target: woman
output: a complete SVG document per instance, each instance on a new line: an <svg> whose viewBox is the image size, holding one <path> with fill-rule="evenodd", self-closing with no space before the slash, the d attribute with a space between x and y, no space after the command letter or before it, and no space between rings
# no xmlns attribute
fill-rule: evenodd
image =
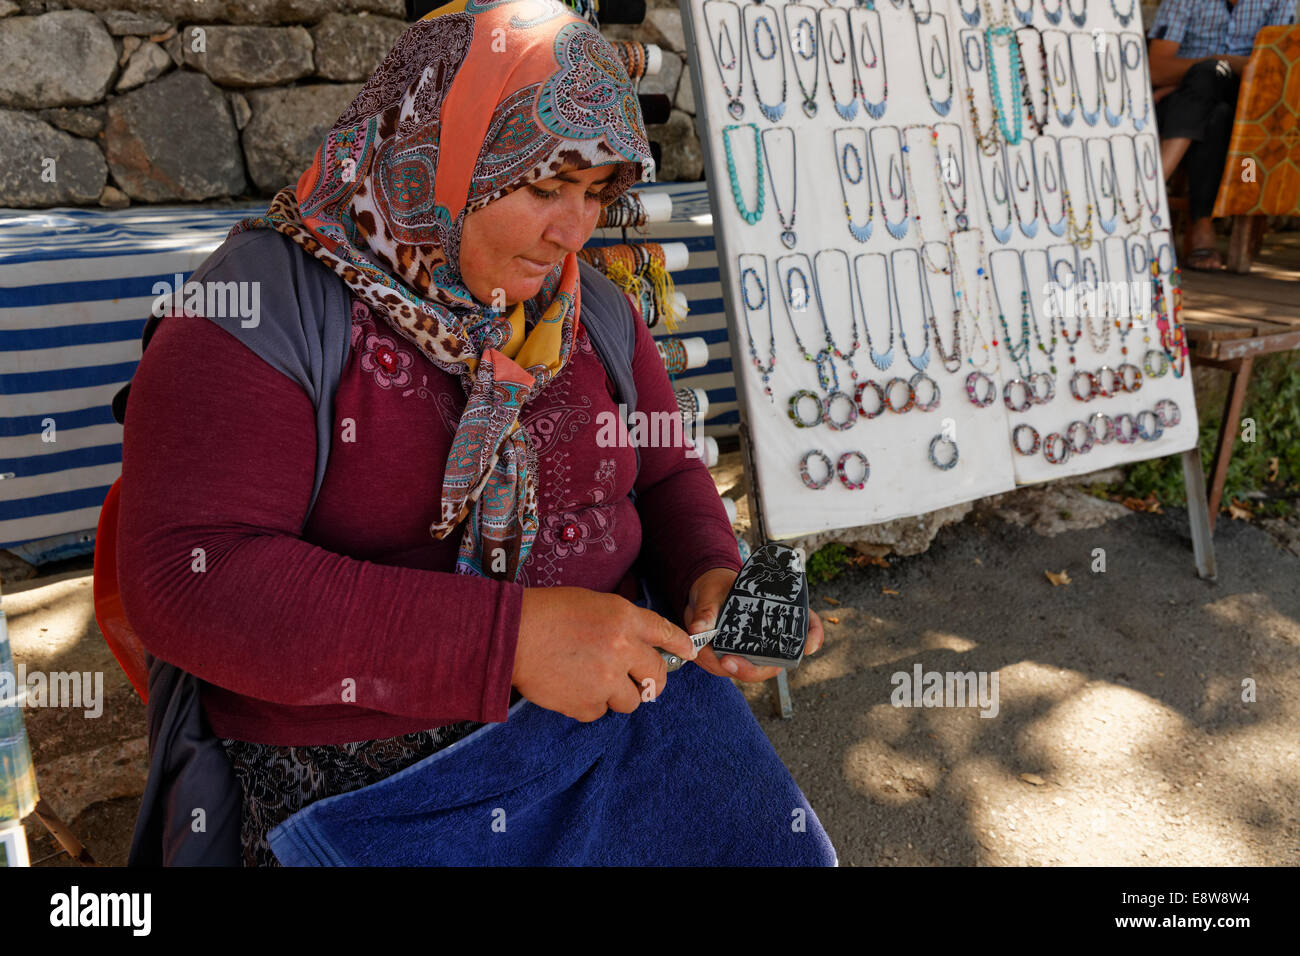
<svg viewBox="0 0 1300 956"><path fill-rule="evenodd" d="M124 448L119 564L125 610L150 653L202 679L202 710L230 760L243 794L240 836L246 866L306 861L290 838L318 848L332 840L325 812L338 812L347 832L311 862L621 862L639 791L652 790L702 841L697 853L685 839L645 860L831 862L830 843L728 679L765 680L777 671L693 650L685 631L648 608L634 562L651 569L672 617L695 632L711 626L740 566L736 544L706 467L682 448L599 447L599 414L616 409L606 371L585 330L603 315L584 314L576 253L590 237L601 209L653 169L634 89L601 35L554 0L457 0L411 26L328 134L308 172L274 198L265 216L242 222L195 277L282 276L252 329L214 320L161 322L133 382ZM322 307L303 292L322 267L348 296L344 359L331 400L312 393L339 337L302 335ZM632 371L639 410L675 410L673 393L644 322L636 321ZM689 798L769 821L757 826L716 817L728 829L711 838ZM286 336L311 370L294 379L276 356ZM530 837L481 843L479 806L505 831ZM693 659L670 683L658 647ZM714 775L743 794L721 798L698 783ZM641 786L644 756L670 779ZM814 615L808 647L820 647L822 630ZM588 835L576 849L571 838L580 821ZM403 804L414 780L418 813ZM279 826L283 841L275 853L267 836ZM815 836L798 841L762 827Z"/></svg>

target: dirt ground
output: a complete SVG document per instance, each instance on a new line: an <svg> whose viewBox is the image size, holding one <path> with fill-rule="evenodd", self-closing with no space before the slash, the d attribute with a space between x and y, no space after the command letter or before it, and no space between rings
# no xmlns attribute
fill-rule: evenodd
<svg viewBox="0 0 1300 956"><path fill-rule="evenodd" d="M746 684L745 692L773 744L810 800L838 850L841 865L1300 865L1300 523L1278 523L1271 529L1222 517L1216 531L1217 584L1195 575L1185 512L1170 508L1166 514L1126 513L1097 527L1044 535L981 510L941 532L924 554L853 567L813 590L813 606L826 622L827 644L792 675L795 718L774 717L768 687ZM104 675L104 713L96 720L67 709L27 709L25 715L42 796L104 865L124 864L147 769L144 709L110 654L94 622L88 558L25 581L5 581L3 602L16 659L31 669L99 671ZM979 707L896 707L891 704L899 674L912 675L915 664L925 672L981 672L998 677L997 715L981 716ZM75 865L33 816L27 822L32 861L45 866ZM1070 583L1053 584L1045 574L1065 571ZM1105 571L1094 571L1097 548L1104 549ZM1251 681L1255 700L1242 700Z"/></svg>

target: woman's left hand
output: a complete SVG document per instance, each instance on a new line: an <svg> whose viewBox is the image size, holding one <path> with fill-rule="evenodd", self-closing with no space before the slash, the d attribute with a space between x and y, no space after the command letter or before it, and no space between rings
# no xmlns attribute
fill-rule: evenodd
<svg viewBox="0 0 1300 956"><path fill-rule="evenodd" d="M718 568L707 571L698 577L691 587L683 620L687 634L695 634L715 627L721 607L738 575L736 571ZM693 662L716 676L729 676L745 682L765 681L777 675L783 668L773 666L759 667L736 655L723 655L720 661L711 646L705 646ZM815 653L821 648L824 638L822 622L816 612L811 609L805 656Z"/></svg>

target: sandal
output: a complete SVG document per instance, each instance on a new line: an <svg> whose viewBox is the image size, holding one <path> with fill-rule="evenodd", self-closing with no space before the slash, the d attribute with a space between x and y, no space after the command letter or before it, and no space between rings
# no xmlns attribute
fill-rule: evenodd
<svg viewBox="0 0 1300 956"><path fill-rule="evenodd" d="M1210 272L1221 271L1224 265L1217 250L1213 247L1202 247L1191 251L1187 257L1187 267L1195 271Z"/></svg>

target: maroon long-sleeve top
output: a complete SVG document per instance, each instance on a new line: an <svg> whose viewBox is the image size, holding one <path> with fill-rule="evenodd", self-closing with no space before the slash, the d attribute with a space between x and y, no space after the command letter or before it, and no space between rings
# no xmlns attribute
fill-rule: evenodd
<svg viewBox="0 0 1300 956"><path fill-rule="evenodd" d="M642 551L680 617L692 581L709 568L741 568L736 542L707 467L680 447L642 447L639 474L633 447L599 447L600 412L617 413L609 380L583 329L568 366L525 408L522 420L538 452L539 533L517 583L453 574L460 533L435 541L428 529L438 514L445 461L466 398L460 385L353 297L352 346L335 396L333 446L315 507L304 526L315 474L316 432L313 402L298 384L267 364L218 324L201 318L171 317L160 323L133 379L124 442L118 557L123 608L149 652L200 677L204 710L216 736L280 745L332 744L391 737L461 720L498 721L506 719L524 587L578 586L632 597L630 568ZM676 413L675 396L650 334L638 316L634 368L638 411Z"/></svg>

